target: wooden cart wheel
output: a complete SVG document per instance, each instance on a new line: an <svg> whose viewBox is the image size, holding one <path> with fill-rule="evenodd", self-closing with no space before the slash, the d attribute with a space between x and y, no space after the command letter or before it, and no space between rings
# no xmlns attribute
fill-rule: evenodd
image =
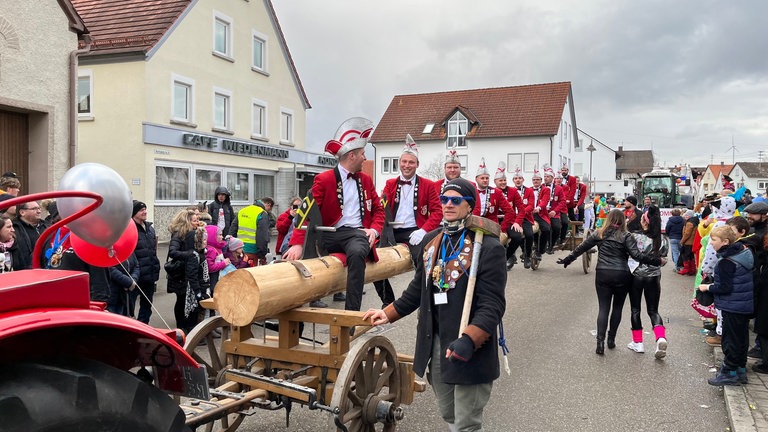
<svg viewBox="0 0 768 432"><path fill-rule="evenodd" d="M582 264L584 273L587 274L590 272L591 260L591 255L592 255L591 251L586 251L586 252L582 254Z"/></svg>
<svg viewBox="0 0 768 432"><path fill-rule="evenodd" d="M401 387L399 366L396 352L392 344L386 337L378 335L365 335L358 338L358 342L350 350L339 372L332 397L331 406L339 408L338 420L351 432L372 432L376 431L391 432L396 431L396 421L403 417L400 406L401 396Z"/></svg>
<svg viewBox="0 0 768 432"><path fill-rule="evenodd" d="M230 332L230 326L221 316L217 315L208 318L199 323L187 336L186 342L184 348L198 363L203 364L206 368L210 387L215 387L215 381L220 371L233 362L223 350L221 341L228 339ZM218 338L214 331L220 332L221 337Z"/></svg>
<svg viewBox="0 0 768 432"><path fill-rule="evenodd" d="M534 271L538 269L540 261L537 257L535 250L538 250L537 249L538 245L536 243L532 249L534 250L531 254L530 257L530 268Z"/></svg>

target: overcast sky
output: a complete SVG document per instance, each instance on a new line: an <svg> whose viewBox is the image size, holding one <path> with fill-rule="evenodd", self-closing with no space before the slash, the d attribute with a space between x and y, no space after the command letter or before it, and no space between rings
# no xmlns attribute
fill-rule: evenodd
<svg viewBox="0 0 768 432"><path fill-rule="evenodd" d="M365 116L377 124L394 95L571 81L578 127L615 150L620 145L629 150L653 149L658 162L702 164L759 160L760 149L768 163L768 0L733 1L687 0L661 1L583 0L579 1L517 0L468 1L450 0L272 0L297 69L313 108L307 111L307 147L318 152L343 120L349 117Z"/></svg>

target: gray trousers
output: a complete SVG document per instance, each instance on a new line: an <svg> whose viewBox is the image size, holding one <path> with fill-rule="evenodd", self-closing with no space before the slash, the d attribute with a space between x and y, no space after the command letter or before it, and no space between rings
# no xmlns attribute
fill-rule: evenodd
<svg viewBox="0 0 768 432"><path fill-rule="evenodd" d="M429 368L428 378L437 398L439 411L443 419L451 425L456 425L450 429L463 432L478 431L482 432L483 410L489 400L493 382L473 385L452 385L443 383L441 379L440 364L440 359L445 356L445 352L441 349L439 335L435 334L432 355Z"/></svg>

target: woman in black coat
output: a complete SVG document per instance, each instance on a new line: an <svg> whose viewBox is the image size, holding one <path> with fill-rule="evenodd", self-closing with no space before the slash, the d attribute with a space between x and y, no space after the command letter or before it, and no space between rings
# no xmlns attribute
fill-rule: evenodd
<svg viewBox="0 0 768 432"><path fill-rule="evenodd" d="M171 233L171 239L169 245L169 259L181 261L183 270L177 274L167 274L168 292L176 294L176 301L174 305L174 313L177 327L183 329L186 324L186 317L184 312L188 282L189 278L193 276L189 270L188 261L194 257L195 230L198 226L198 216L194 211L185 209L177 213L169 226L169 230ZM194 278L198 274L194 271Z"/></svg>

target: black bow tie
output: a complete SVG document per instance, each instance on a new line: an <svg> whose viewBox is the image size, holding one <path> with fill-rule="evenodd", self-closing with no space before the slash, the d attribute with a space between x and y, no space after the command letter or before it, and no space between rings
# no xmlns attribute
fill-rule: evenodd
<svg viewBox="0 0 768 432"><path fill-rule="evenodd" d="M400 185L411 185L412 183L412 181L410 180L399 180L398 183Z"/></svg>
<svg viewBox="0 0 768 432"><path fill-rule="evenodd" d="M356 173L348 173L347 178L350 179L350 178L353 179L357 180L359 177L360 176Z"/></svg>

